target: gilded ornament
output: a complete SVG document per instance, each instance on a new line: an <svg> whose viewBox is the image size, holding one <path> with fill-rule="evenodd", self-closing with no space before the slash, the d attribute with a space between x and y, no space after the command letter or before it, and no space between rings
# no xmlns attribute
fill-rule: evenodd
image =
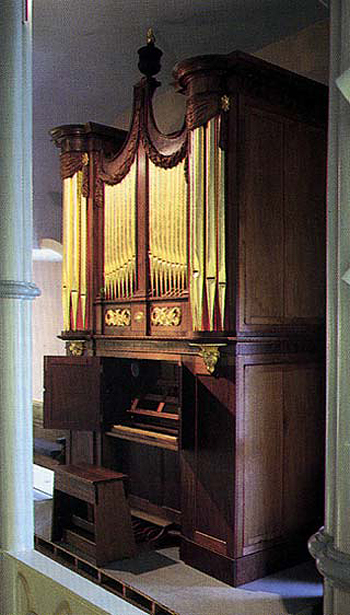
<svg viewBox="0 0 350 615"><path fill-rule="evenodd" d="M224 112L228 112L230 108L230 99L228 95L223 95L221 98L221 107Z"/></svg>
<svg viewBox="0 0 350 615"><path fill-rule="evenodd" d="M155 38L154 33L152 28L149 28L147 32L147 42L148 44L153 43L154 45L155 41Z"/></svg>
<svg viewBox="0 0 350 615"><path fill-rule="evenodd" d="M154 326L164 326L175 327L181 325L182 316L182 312L181 308L176 306L177 307L156 307L152 309L151 316L151 324Z"/></svg>
<svg viewBox="0 0 350 615"><path fill-rule="evenodd" d="M135 321L138 322L142 321L144 317L144 313L141 311L139 311L135 313L134 318Z"/></svg>
<svg viewBox="0 0 350 615"><path fill-rule="evenodd" d="M210 374L213 374L216 368L218 361L220 357L220 353L218 348L203 348L200 354L201 354L202 357L207 369Z"/></svg>
<svg viewBox="0 0 350 615"><path fill-rule="evenodd" d="M76 342L71 342L68 347L68 349L69 355L74 356L82 356L84 352L84 342L82 341L74 341Z"/></svg>
<svg viewBox="0 0 350 615"><path fill-rule="evenodd" d="M119 308L115 309L110 309L105 312L105 324L108 326L127 327L131 325L131 313L130 309L126 308Z"/></svg>
<svg viewBox="0 0 350 615"><path fill-rule="evenodd" d="M190 346L197 347L199 348L199 354L203 360L208 372L212 375L215 371L220 358L220 348L227 345L225 344L208 344L204 345L192 343L191 342Z"/></svg>
<svg viewBox="0 0 350 615"><path fill-rule="evenodd" d="M82 154L82 162L83 166L88 166L89 162L89 157L88 152L87 154L86 152Z"/></svg>

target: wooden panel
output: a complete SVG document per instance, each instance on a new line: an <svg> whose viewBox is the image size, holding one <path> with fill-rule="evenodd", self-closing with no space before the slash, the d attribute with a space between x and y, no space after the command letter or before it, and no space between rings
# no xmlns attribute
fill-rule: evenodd
<svg viewBox="0 0 350 615"><path fill-rule="evenodd" d="M233 518L233 494L232 496L234 465L234 407L232 403L235 391L232 374L230 379L221 377L215 378L209 376L198 376L197 393L198 433L197 442L196 521L195 529L202 534L210 536L226 542L232 530Z"/></svg>
<svg viewBox="0 0 350 615"><path fill-rule="evenodd" d="M181 439L180 443L181 451L180 456L181 478L181 490L182 534L192 538L195 526L196 506L196 410L196 380L193 366L189 363L183 366L182 373L182 406Z"/></svg>
<svg viewBox="0 0 350 615"><path fill-rule="evenodd" d="M269 115L266 116L254 109L246 109L244 125L244 187L243 204L244 210L241 237L244 258L241 273L241 285L245 303L244 316L244 324L252 325L257 324L280 323L283 313L283 127L280 120Z"/></svg>
<svg viewBox="0 0 350 615"><path fill-rule="evenodd" d="M98 462L96 455L96 450L94 432L79 430L70 432L70 445L67 452L67 463L74 464L86 463L93 464Z"/></svg>
<svg viewBox="0 0 350 615"><path fill-rule="evenodd" d="M99 430L101 426L100 393L100 359L96 357L45 357L44 368L44 427L54 429Z"/></svg>
<svg viewBox="0 0 350 615"><path fill-rule="evenodd" d="M319 365L301 365L292 367L284 371L283 379L285 410L284 457L284 511L283 518L285 531L289 533L295 532L316 522L314 530L321 525L323 517L324 441L324 381L322 369Z"/></svg>
<svg viewBox="0 0 350 615"><path fill-rule="evenodd" d="M93 484L84 482L86 481L80 481L80 477L72 476L64 472L56 472L55 477L55 489L77 498L93 504L95 503L95 487ZM63 466L64 470L67 466Z"/></svg>
<svg viewBox="0 0 350 615"><path fill-rule="evenodd" d="M323 129L319 129L301 124L293 123L286 126L285 157L288 162L285 174L285 318L290 319L308 319L314 322L320 321L324 315L325 309L325 210L325 149L326 141Z"/></svg>
<svg viewBox="0 0 350 615"><path fill-rule="evenodd" d="M277 537L281 531L282 511L283 469L282 460L283 450L282 446L283 426L283 384L281 366L267 365L246 365L244 372L244 516L244 547L249 547Z"/></svg>
<svg viewBox="0 0 350 615"><path fill-rule="evenodd" d="M98 504L95 509L95 529L96 551L96 560L98 564L102 564L106 562L134 556L136 551L132 528L130 510L125 495L123 481L108 483L98 486Z"/></svg>
<svg viewBox="0 0 350 615"><path fill-rule="evenodd" d="M165 507L173 510L180 511L180 472L178 454L167 450L163 450L163 469L164 481L163 504Z"/></svg>
<svg viewBox="0 0 350 615"><path fill-rule="evenodd" d="M177 511L180 511L180 479L178 453L171 451L123 440L117 440L114 452L114 461L110 452L110 461L117 470L125 472L129 477L129 493L144 502L145 510L149 510L146 502L150 502L150 511L153 505L159 507Z"/></svg>
<svg viewBox="0 0 350 615"><path fill-rule="evenodd" d="M118 444L117 456L118 454L118 471L122 471L128 474L129 478L130 493L159 505L161 505L162 499L162 484L161 449L124 441L120 441Z"/></svg>

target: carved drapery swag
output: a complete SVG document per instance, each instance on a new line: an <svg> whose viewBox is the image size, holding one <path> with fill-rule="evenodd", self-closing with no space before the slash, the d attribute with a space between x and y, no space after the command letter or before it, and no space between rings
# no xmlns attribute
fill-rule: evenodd
<svg viewBox="0 0 350 615"><path fill-rule="evenodd" d="M134 103L132 124L127 141L121 151L114 158L101 157L99 179L110 185L118 184L128 173L135 158L140 142L147 155L155 165L168 169L172 168L181 162L187 155L187 132L185 127L173 135L165 137L159 132L155 125L151 102L153 93L158 84L153 79L152 83L142 80L134 89ZM169 153L164 153L156 147L150 134L149 125L157 140L164 141L165 146Z"/></svg>
<svg viewBox="0 0 350 615"><path fill-rule="evenodd" d="M68 178L72 177L79 171L83 171L82 192L84 197L89 197L89 158L87 153L83 152L65 152L60 155L60 173L62 181Z"/></svg>

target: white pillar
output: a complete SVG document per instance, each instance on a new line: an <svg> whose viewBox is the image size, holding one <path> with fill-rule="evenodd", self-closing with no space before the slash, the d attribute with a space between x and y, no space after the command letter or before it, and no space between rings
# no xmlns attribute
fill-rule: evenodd
<svg viewBox="0 0 350 615"><path fill-rule="evenodd" d="M330 101L328 163L328 293L327 346L327 444L326 467L326 504L325 527L310 540L310 550L316 559L319 570L323 574L325 583L324 615L345 615L350 612L350 429L350 216L350 106L339 90L340 85L346 94L348 82L350 102L350 73L345 73L350 66L350 0L334 0L330 4L331 26Z"/></svg>
<svg viewBox="0 0 350 615"><path fill-rule="evenodd" d="M2 0L0 15L0 226L1 257L0 262L0 498L0 552L21 551L32 548L33 544L32 450L31 342L31 300L40 292L31 282L32 206L31 152L32 144L31 61L31 11L30 0Z"/></svg>

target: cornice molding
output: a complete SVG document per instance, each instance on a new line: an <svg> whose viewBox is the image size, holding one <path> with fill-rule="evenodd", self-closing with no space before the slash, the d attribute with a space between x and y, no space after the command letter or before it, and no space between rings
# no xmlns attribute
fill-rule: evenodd
<svg viewBox="0 0 350 615"><path fill-rule="evenodd" d="M326 533L323 527L318 532L311 537L308 545L309 551L316 561L317 567L319 571L330 584L343 591L350 592L350 555L340 551L334 546L334 541L333 537Z"/></svg>
<svg viewBox="0 0 350 615"><path fill-rule="evenodd" d="M30 300L38 297L41 293L40 289L33 283L29 282L14 280L0 280L0 298L7 299L26 299Z"/></svg>

